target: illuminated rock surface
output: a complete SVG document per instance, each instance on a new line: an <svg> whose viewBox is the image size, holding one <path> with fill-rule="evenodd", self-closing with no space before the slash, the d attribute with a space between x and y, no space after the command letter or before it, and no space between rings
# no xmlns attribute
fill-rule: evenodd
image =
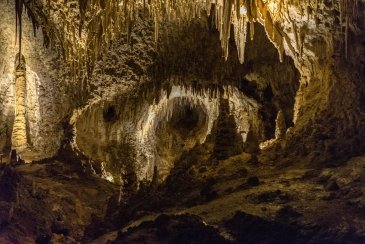
<svg viewBox="0 0 365 244"><path fill-rule="evenodd" d="M234 0L203 1L181 0L121 1L88 1L32 0L25 3L27 14L22 14L22 54L26 62L17 68L16 56L19 51L15 23L14 1L0 0L0 147L4 164L0 168L0 243L162 243L308 243L365 243L365 144L363 139L365 135L365 72L364 0L329 1L269 0L238 1Z"/></svg>

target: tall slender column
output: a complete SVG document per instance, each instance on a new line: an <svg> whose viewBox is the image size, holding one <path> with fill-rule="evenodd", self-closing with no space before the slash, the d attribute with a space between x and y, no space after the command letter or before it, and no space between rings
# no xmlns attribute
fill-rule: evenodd
<svg viewBox="0 0 365 244"><path fill-rule="evenodd" d="M26 120L26 68L25 59L23 54L19 60L19 54L17 54L15 65L16 68L15 73L15 116L12 134L12 149L19 151L23 150L27 147L27 143Z"/></svg>

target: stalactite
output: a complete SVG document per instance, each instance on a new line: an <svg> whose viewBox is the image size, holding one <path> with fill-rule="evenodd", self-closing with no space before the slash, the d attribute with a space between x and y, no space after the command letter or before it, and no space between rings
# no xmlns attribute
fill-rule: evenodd
<svg viewBox="0 0 365 244"><path fill-rule="evenodd" d="M131 35L133 23L135 23L139 10L143 10L143 17L150 16L154 22L156 44L159 40L160 26L164 19L177 22L186 21L200 17L202 10L212 15L212 20L220 35L221 45L225 59L228 59L229 49L230 29L232 24L240 62L244 63L244 50L248 35L253 39L254 33L254 23L259 22L264 25L269 38L278 50L280 57L283 53L283 43L285 38L277 22L281 20L283 11L289 11L287 5L292 4L281 0L201 0L197 1L183 0L179 1L173 0L117 0L113 1L95 0L78 0L80 20L65 27L70 30L71 35L57 36L62 34L51 30L45 35L45 43L53 42L53 39L60 39L65 58L71 65L74 61L79 70L85 70L89 76L100 52L122 31L126 33L129 41ZM339 4L341 24L345 24L345 52L347 57L348 47L348 32L353 23L353 19L359 15L357 5L359 0L340 0ZM17 27L21 28L21 13L24 0L16 0ZM312 6L316 12L319 4L316 0L307 4L308 7ZM76 72L75 76L80 77L84 76L83 72ZM21 42L21 31L17 39ZM84 55L80 55L80 49L84 51ZM48 0L49 10L52 4ZM66 19L67 15L61 18ZM37 22L33 23L37 26ZM250 25L248 33L248 25Z"/></svg>
<svg viewBox="0 0 365 244"><path fill-rule="evenodd" d="M345 0L345 13L346 11L345 16L345 58L348 59L348 39L349 23L349 11L348 0Z"/></svg>
<svg viewBox="0 0 365 244"><path fill-rule="evenodd" d="M15 0L16 21L16 36L18 36L19 52L19 63L21 62L22 50L22 21L23 3L24 5L23 0ZM19 27L19 34L18 31L18 25Z"/></svg>
<svg viewBox="0 0 365 244"><path fill-rule="evenodd" d="M339 1L340 23L340 31L341 35L344 35L344 53L345 59L348 59L349 53L348 55L349 46L348 48L349 42L349 36L350 26L355 27L359 17L360 16L359 9L359 0L341 0ZM344 26L344 30L343 32L343 28Z"/></svg>
<svg viewBox="0 0 365 244"><path fill-rule="evenodd" d="M254 37L254 23L252 20L250 23L250 40L253 41Z"/></svg>
<svg viewBox="0 0 365 244"><path fill-rule="evenodd" d="M242 64L244 61L244 57L246 40L247 26L247 20L244 18L246 17L242 17L236 21L238 21L238 23L235 23L234 28L235 38L238 54L239 60Z"/></svg>

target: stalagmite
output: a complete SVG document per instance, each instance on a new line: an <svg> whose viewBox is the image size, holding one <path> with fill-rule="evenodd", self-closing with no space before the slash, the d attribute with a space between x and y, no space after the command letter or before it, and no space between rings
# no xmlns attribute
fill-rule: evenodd
<svg viewBox="0 0 365 244"><path fill-rule="evenodd" d="M282 110L278 110L280 111L277 114L276 121L275 119L276 124L275 133L275 139L280 139L284 137L285 136L286 128L285 118Z"/></svg>
<svg viewBox="0 0 365 244"><path fill-rule="evenodd" d="M18 151L24 150L27 146L27 139L26 104L26 65L25 60L23 55L19 59L17 55L16 61L15 82L15 117L12 134L12 148Z"/></svg>

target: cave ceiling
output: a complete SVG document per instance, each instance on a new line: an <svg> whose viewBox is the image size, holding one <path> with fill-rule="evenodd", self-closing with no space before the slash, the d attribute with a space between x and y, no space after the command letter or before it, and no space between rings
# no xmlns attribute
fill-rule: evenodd
<svg viewBox="0 0 365 244"><path fill-rule="evenodd" d="M42 27L45 36L44 42L47 47L50 43L58 45L64 59L80 71L80 67L93 65L101 51L109 46L111 42L122 33L126 33L130 37L134 25L137 19L141 18L153 21L156 46L159 41L159 30L167 22L187 23L194 19L208 15L212 18L212 23L219 32L223 55L227 60L229 53L229 41L233 30L232 39L236 41L237 53L240 63L244 63L245 43L254 37L254 22L264 25L267 36L277 49L281 60L285 52L300 64L307 54L303 53L306 43L306 35L315 35L325 42L329 42L328 38L344 38L343 54L348 57L348 34L350 27L352 31L359 31L358 20L361 24L361 11L363 2L358 0L344 1L311 1L307 2L299 1L267 0L239 1L173 1L169 0L143 1L48 1L37 0L27 1L19 0L16 5L17 18L20 32L23 4L29 15L35 28ZM315 50L311 50L314 56L320 56ZM126 41L131 42L130 38Z"/></svg>

